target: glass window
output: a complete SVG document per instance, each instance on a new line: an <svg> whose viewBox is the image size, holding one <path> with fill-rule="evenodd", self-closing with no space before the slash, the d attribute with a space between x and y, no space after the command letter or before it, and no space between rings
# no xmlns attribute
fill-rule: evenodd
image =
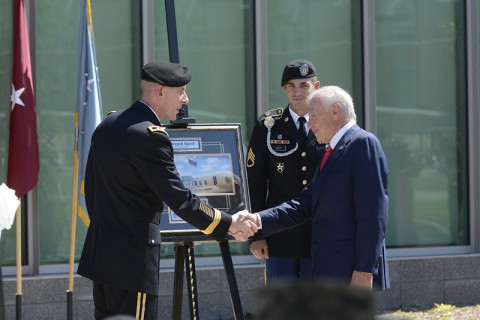
<svg viewBox="0 0 480 320"><path fill-rule="evenodd" d="M40 157L39 196L40 260L42 264L67 262L69 258L72 192L74 127L74 117L77 89L77 57L80 13L81 5L78 1L53 0L36 2L36 88ZM92 1L92 16L104 114L115 109L128 107L137 96L138 81L131 81L138 78L140 65L139 2L132 0L110 0L106 1ZM85 225L78 219L75 255L78 259L82 249L86 230Z"/></svg>
<svg viewBox="0 0 480 320"><path fill-rule="evenodd" d="M469 244L467 184L467 149L465 65L464 1L410 0L399 1L389 0L375 0L376 73L377 103L376 109L378 134L389 160L389 178L390 212L386 243L391 247L446 245L464 245Z"/></svg>
<svg viewBox="0 0 480 320"><path fill-rule="evenodd" d="M212 0L197 1L193 0L175 0L175 5L178 45L180 63L192 68L192 80L186 88L190 99L189 108L189 115L195 118L197 123L241 123L244 132L253 124L247 116L253 113L255 99L254 92L254 60L253 0L226 0L222 1ZM168 41L166 26L166 15L164 1L156 0L155 5L155 58L169 60Z"/></svg>
<svg viewBox="0 0 480 320"><path fill-rule="evenodd" d="M286 107L288 102L280 84L284 66L291 60L303 58L311 61L316 67L319 80L322 86L329 85L337 85L349 91L356 102L357 115L361 124L363 110L362 101L360 73L358 69L361 64L361 51L359 18L361 13L359 1L343 0L330 0L326 1L310 0L299 1L281 0L269 0L267 4L268 70L269 105L268 109L276 107Z"/></svg>
<svg viewBox="0 0 480 320"><path fill-rule="evenodd" d="M189 116L194 117L197 123L241 123L245 143L245 134L250 132L253 124L255 99L254 90L255 86L254 65L254 39L253 0L206 0L202 1L188 0L175 0L175 6L179 57L180 63L192 68L192 80L187 87L187 92L189 96ZM155 58L169 60L168 37L166 27L166 14L164 1L156 0L155 5ZM205 256L214 254L219 255L218 244L206 244L195 249L198 256ZM249 254L248 247L245 243L238 244L230 247L233 254ZM162 256L168 257L173 255L172 246L164 245Z"/></svg>

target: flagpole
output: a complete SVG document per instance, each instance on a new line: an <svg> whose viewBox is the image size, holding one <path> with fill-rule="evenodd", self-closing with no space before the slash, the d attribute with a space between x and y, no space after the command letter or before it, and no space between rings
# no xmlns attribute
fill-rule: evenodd
<svg viewBox="0 0 480 320"><path fill-rule="evenodd" d="M74 264L75 252L76 230L76 221L78 201L78 145L79 123L79 117L78 112L75 112L75 138L74 151L73 174L72 196L71 217L71 231L70 248L69 271L69 281L67 293L67 320L73 320L73 299L74 277Z"/></svg>
<svg viewBox="0 0 480 320"><path fill-rule="evenodd" d="M22 300L22 258L21 229L21 198L19 198L20 203L17 209L16 216L16 273L17 283L16 306L16 319L18 320L22 318L21 304Z"/></svg>
<svg viewBox="0 0 480 320"><path fill-rule="evenodd" d="M22 319L22 241L21 198L36 186L38 182L39 160L34 89L32 78L32 68L30 58L30 47L29 43L27 19L24 0L16 0L14 1L13 47L12 90L10 118L8 164L7 184L11 189L15 190L16 196L20 198L20 204L16 213L16 262L17 284L16 307L16 319Z"/></svg>

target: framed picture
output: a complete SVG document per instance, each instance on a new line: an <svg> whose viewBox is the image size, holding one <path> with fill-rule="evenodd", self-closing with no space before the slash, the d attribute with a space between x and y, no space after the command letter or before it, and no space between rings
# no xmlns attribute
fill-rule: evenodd
<svg viewBox="0 0 480 320"><path fill-rule="evenodd" d="M174 161L185 187L189 189L203 201L224 212L232 214L245 209L250 210L247 180L245 169L242 137L240 124L192 124L187 127L181 128L167 128L174 152ZM161 221L161 233L164 240L168 241L176 237L195 236L193 240L211 240L211 238L205 235L177 215L165 203Z"/></svg>

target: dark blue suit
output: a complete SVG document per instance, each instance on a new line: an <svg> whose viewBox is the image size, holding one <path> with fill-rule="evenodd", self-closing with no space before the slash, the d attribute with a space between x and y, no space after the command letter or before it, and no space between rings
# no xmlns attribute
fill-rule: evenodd
<svg viewBox="0 0 480 320"><path fill-rule="evenodd" d="M378 138L354 124L344 135L336 145L321 171L317 171L312 181L297 198L283 203L277 207L259 212L262 219L262 238L311 220L312 224L312 254L314 274L315 279L326 279L344 282L350 282L353 271L369 272L374 274L374 288L381 289L389 288L389 281L385 242L385 232L388 216L388 202L387 179L388 169L385 155Z"/></svg>

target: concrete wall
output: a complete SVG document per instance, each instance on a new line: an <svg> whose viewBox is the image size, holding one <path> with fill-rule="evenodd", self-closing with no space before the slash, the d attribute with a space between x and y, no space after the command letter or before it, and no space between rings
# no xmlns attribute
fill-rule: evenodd
<svg viewBox="0 0 480 320"><path fill-rule="evenodd" d="M411 306L431 306L435 303L442 303L459 305L466 304L480 304L480 255L467 255L465 256L454 256L433 258L403 259L394 259L389 261L391 284L391 289L376 295L378 307L382 309L390 309Z"/></svg>
<svg viewBox="0 0 480 320"><path fill-rule="evenodd" d="M66 291L68 287L68 275L48 276L24 277L22 283L23 288L22 301L22 320L65 320L67 316ZM226 275L224 269L196 270L199 311L199 319L205 320L210 319L234 319L234 314ZM263 282L263 268L257 266L252 268L236 268L235 273L244 312L251 312L254 301L255 292ZM77 275L75 279L73 295L74 299L74 320L93 320L93 308L92 286L90 281ZM159 319L172 319L172 312L174 276L173 272L161 272L160 280ZM3 284L6 319L15 319L16 311L15 307L16 285L16 277L4 277ZM182 319L190 319L186 285L184 280L184 287Z"/></svg>
<svg viewBox="0 0 480 320"><path fill-rule="evenodd" d="M377 306L382 309L393 309L415 305L430 306L435 303L464 304L480 304L480 255L472 255L417 259L392 259L390 262L391 290L375 294ZM55 276L23 277L23 288L22 320L47 320L67 319L66 292L68 284L68 274ZM225 273L223 269L197 270L197 286L199 302L199 319L207 320L234 319L233 312ZM254 312L256 290L263 286L263 268L256 266L235 268L236 276L244 312ZM90 281L76 276L74 291L74 320L93 319L93 307ZM172 312L173 272L161 272L159 319L171 319ZM6 311L6 319L15 319L15 305L16 283L15 277L4 277L3 286ZM189 319L189 313L187 295L184 287L182 319Z"/></svg>

